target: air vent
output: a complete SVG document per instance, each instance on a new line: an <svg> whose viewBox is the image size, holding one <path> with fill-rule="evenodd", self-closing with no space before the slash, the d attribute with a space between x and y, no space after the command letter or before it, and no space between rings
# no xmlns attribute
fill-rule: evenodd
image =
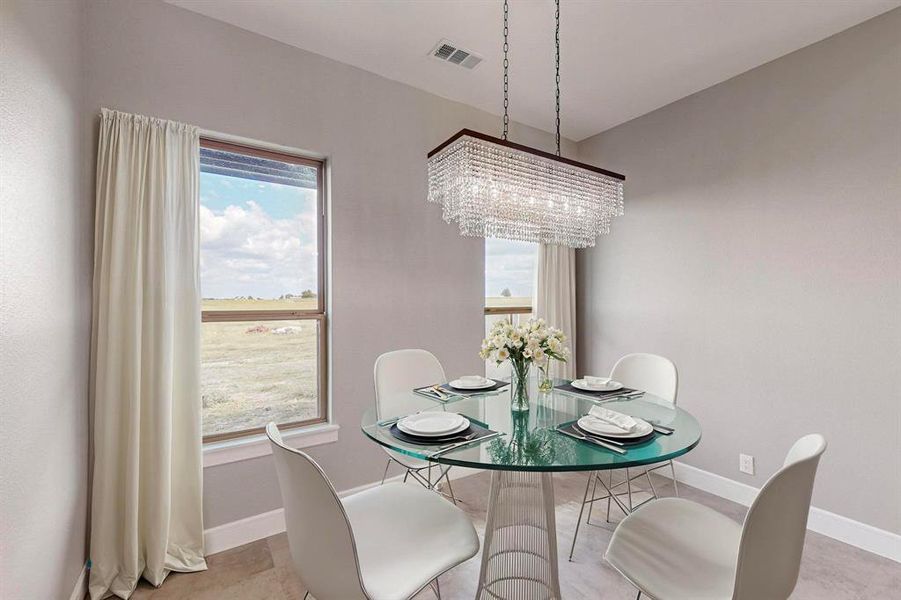
<svg viewBox="0 0 901 600"><path fill-rule="evenodd" d="M471 69L478 65L483 59L469 51L461 48L457 45L447 40L443 39L434 47L430 53L431 56L443 62L447 62L464 67L464 68Z"/></svg>

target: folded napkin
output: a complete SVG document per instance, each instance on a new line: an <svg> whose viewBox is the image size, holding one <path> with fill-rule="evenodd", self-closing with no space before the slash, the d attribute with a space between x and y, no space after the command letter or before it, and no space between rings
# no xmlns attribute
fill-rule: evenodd
<svg viewBox="0 0 901 600"><path fill-rule="evenodd" d="M583 379L589 386L596 387L604 386L610 381L610 377L606 377L590 376L586 375Z"/></svg>
<svg viewBox="0 0 901 600"><path fill-rule="evenodd" d="M634 431L638 424L633 418L622 413L610 410L600 406L595 406L590 409L588 415L609 424L620 428L625 432L630 432Z"/></svg>

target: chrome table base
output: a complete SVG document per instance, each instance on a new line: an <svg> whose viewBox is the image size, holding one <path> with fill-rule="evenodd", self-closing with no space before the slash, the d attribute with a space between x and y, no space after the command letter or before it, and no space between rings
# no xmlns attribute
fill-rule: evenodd
<svg viewBox="0 0 901 600"><path fill-rule="evenodd" d="M491 487L478 587L476 595L477 600L560 600L560 593L555 523L553 479L551 473L516 471L492 471Z"/></svg>

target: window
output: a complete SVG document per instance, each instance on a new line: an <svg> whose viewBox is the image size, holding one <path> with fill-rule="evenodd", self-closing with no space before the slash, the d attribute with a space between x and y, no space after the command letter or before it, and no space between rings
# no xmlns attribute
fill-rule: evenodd
<svg viewBox="0 0 901 600"><path fill-rule="evenodd" d="M507 319L514 323L527 320L532 315L532 300L535 283L538 247L536 243L485 238L485 335L498 320ZM509 365L498 366L487 361L486 366L486 376L493 377L509 376Z"/></svg>
<svg viewBox="0 0 901 600"><path fill-rule="evenodd" d="M212 441L261 431L270 420L289 427L326 421L326 331L325 206L323 190L323 163L315 160L205 139L201 143L200 201L202 321L201 384L204 440Z"/></svg>

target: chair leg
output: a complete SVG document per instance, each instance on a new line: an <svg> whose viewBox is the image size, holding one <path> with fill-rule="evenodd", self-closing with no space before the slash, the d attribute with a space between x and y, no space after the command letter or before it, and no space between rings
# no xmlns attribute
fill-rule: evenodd
<svg viewBox="0 0 901 600"><path fill-rule="evenodd" d="M408 468L405 473L403 481L405 484L410 474L411 470Z"/></svg>
<svg viewBox="0 0 901 600"><path fill-rule="evenodd" d="M390 458L389 458L386 465L381 482L382 486L383 485L386 479L389 468L392 462Z"/></svg>
<svg viewBox="0 0 901 600"><path fill-rule="evenodd" d="M632 512L633 508L632 494L631 481L631 477L629 468L626 468L626 481L628 496L628 502L630 514Z"/></svg>
<svg viewBox="0 0 901 600"><path fill-rule="evenodd" d="M654 485L650 477L650 470L647 470L644 472L652 492L654 499L659 499L659 497L657 493Z"/></svg>
<svg viewBox="0 0 901 600"><path fill-rule="evenodd" d="M589 524L595 497L596 499L597 479L598 476L596 472L593 477L589 479L593 479L594 483L591 494L591 502L589 508L588 514L586 520L586 524Z"/></svg>
<svg viewBox="0 0 901 600"><path fill-rule="evenodd" d="M611 470L608 474L608 488L612 491L608 491L607 505L606 518L606 522L609 523L609 516L611 505L611 496L613 487L612 484L612 479L613 471Z"/></svg>
<svg viewBox="0 0 901 600"><path fill-rule="evenodd" d="M588 478L579 513L577 520L570 552L569 555L569 560L571 563L579 529L584 508L588 498L589 489L594 478L595 474L591 473Z"/></svg>
<svg viewBox="0 0 901 600"><path fill-rule="evenodd" d="M303 597L303 600L307 600L310 598L310 594L309 591L306 591Z"/></svg>
<svg viewBox="0 0 901 600"><path fill-rule="evenodd" d="M450 467L444 472L444 477L447 483L449 492L450 493L451 499L454 505L457 505L457 500L454 493L449 475Z"/></svg>
<svg viewBox="0 0 901 600"><path fill-rule="evenodd" d="M676 475L674 469L674 464L672 460L670 460L669 463L671 471L673 484L674 488L674 493L676 497L679 497L678 485L677 484Z"/></svg>
<svg viewBox="0 0 901 600"><path fill-rule="evenodd" d="M636 595L636 600L640 600L641 596L641 592L639 589L637 596Z"/></svg>
<svg viewBox="0 0 901 600"><path fill-rule="evenodd" d="M439 600L441 599L440 586L438 577L436 577L430 585L430 586L432 590L435 594L438 599Z"/></svg>

